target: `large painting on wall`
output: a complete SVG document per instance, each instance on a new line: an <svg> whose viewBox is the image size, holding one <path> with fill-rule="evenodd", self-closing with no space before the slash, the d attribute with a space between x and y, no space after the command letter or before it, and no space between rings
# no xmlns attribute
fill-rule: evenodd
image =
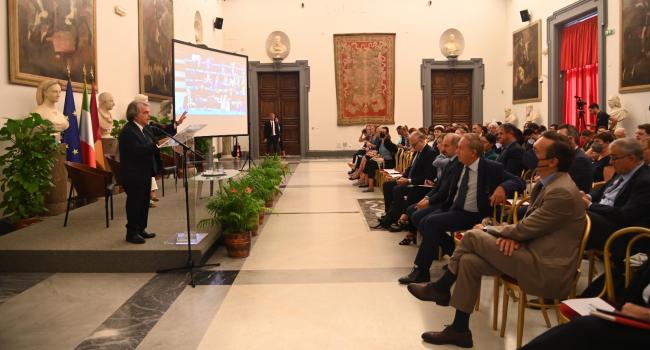
<svg viewBox="0 0 650 350"><path fill-rule="evenodd" d="M173 0L139 0L139 46L140 68L140 92L157 101L171 98L173 94L172 79L173 79L172 64L173 15Z"/></svg>
<svg viewBox="0 0 650 350"><path fill-rule="evenodd" d="M336 34L334 38L335 69L337 104L337 125L359 125L368 123L377 124L394 124L395 48L395 34Z"/></svg>
<svg viewBox="0 0 650 350"><path fill-rule="evenodd" d="M97 79L96 31L96 13L95 0L8 0L10 83L36 86L43 80L52 78L64 80L68 78L67 68L69 67L73 88L77 91L81 91L84 78L84 66L89 73L93 69Z"/></svg>
<svg viewBox="0 0 650 350"><path fill-rule="evenodd" d="M620 62L620 92L626 92L641 91L650 90L650 6L647 1L631 0L621 0L621 14L620 51L621 55Z"/></svg>
<svg viewBox="0 0 650 350"><path fill-rule="evenodd" d="M539 82L541 71L541 21L537 21L513 33L513 103L523 103L541 101L541 86Z"/></svg>

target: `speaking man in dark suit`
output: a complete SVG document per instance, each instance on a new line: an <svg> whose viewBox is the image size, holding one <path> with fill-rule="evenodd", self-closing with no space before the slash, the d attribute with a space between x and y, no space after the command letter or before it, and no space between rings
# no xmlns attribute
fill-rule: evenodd
<svg viewBox="0 0 650 350"><path fill-rule="evenodd" d="M280 139L281 127L279 121L276 117L274 113L270 113L269 118L264 125L264 136L267 147L267 154L279 154L280 150Z"/></svg>
<svg viewBox="0 0 650 350"><path fill-rule="evenodd" d="M523 162L523 158L524 150L518 142L516 135L517 131L517 127L509 123L500 125L497 137L499 142L502 146L502 150L497 159L499 163L503 164L505 170L516 176L521 176L524 167Z"/></svg>
<svg viewBox="0 0 650 350"><path fill-rule="evenodd" d="M422 235L422 241L415 259L415 267L409 275L400 278L399 282L403 284L426 282L430 280L429 270L440 245L450 256L454 248L454 240L446 232L470 229L484 218L491 216L491 207L496 204L505 203L508 196L524 189L525 183L520 178L505 171L503 165L483 158L483 145L477 134L465 134L461 139L458 146L458 161L464 166L449 174L454 181L444 181L443 185L428 201L430 206L440 208L420 220L418 229Z"/></svg>
<svg viewBox="0 0 650 350"><path fill-rule="evenodd" d="M152 177L161 169L156 156L157 147L151 136L144 129L148 124L150 116L149 104L135 101L128 105L126 113L127 122L119 135L119 147L121 166L120 172L121 180L127 196L126 204L127 220L127 226L126 241L131 243L140 244L145 243L145 238L154 238L155 234L146 232L149 207L149 201Z"/></svg>
<svg viewBox="0 0 650 350"><path fill-rule="evenodd" d="M392 223L395 223L402 213L404 213L409 204L406 198L411 190L419 190L423 191L423 195L429 190L424 187L413 187L425 184L425 180L435 180L435 171L433 165L435 154L426 142L426 136L419 131L415 131L409 135L409 142L415 153L413 156L410 167L406 169L400 178L395 181L386 181L383 186L384 200L386 211L386 215L380 219L380 223L377 227L389 228Z"/></svg>

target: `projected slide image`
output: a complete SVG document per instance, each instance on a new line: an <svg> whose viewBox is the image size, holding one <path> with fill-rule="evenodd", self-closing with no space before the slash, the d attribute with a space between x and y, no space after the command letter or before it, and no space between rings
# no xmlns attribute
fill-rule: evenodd
<svg viewBox="0 0 650 350"><path fill-rule="evenodd" d="M245 116L247 95L246 86L246 69L235 62L215 62L211 57L203 57L197 54L193 54L188 57L178 57L175 62L176 70L175 76L177 114L187 111L190 115L198 115Z"/></svg>

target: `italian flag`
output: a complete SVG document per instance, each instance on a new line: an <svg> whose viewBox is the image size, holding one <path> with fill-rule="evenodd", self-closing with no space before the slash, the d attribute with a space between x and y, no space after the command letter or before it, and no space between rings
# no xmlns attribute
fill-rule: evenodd
<svg viewBox="0 0 650 350"><path fill-rule="evenodd" d="M95 151L94 147L95 145L93 135L93 128L90 110L90 106L88 93L86 85L84 84L82 107L80 122L80 135L82 159L83 163L91 167L96 167Z"/></svg>
<svg viewBox="0 0 650 350"><path fill-rule="evenodd" d="M92 122L92 132L94 143L95 160L97 167L104 170L109 170L105 163L103 147L102 142L102 137L101 130L99 122L99 116L97 103L96 90L93 83L90 101L90 115Z"/></svg>

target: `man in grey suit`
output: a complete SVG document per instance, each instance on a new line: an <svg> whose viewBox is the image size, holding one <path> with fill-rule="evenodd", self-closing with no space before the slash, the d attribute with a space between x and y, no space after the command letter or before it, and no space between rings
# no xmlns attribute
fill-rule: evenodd
<svg viewBox="0 0 650 350"><path fill-rule="evenodd" d="M516 279L522 288L531 294L549 298L564 298L568 295L575 273L579 246L585 225L585 209L578 189L567 172L572 163L575 153L565 136L549 131L534 143L534 150L538 159L537 172L541 179L533 189L528 210L520 223L502 226L485 227L478 225L466 233L450 260L447 270L438 281L426 284L409 284L408 291L420 300L432 301L441 306L453 306L457 311L452 325L439 332L427 332L421 335L425 342L436 344L452 344L462 347L473 347L473 341L469 326L469 317L479 296L481 276L506 274ZM456 282L453 294L449 291Z"/></svg>

